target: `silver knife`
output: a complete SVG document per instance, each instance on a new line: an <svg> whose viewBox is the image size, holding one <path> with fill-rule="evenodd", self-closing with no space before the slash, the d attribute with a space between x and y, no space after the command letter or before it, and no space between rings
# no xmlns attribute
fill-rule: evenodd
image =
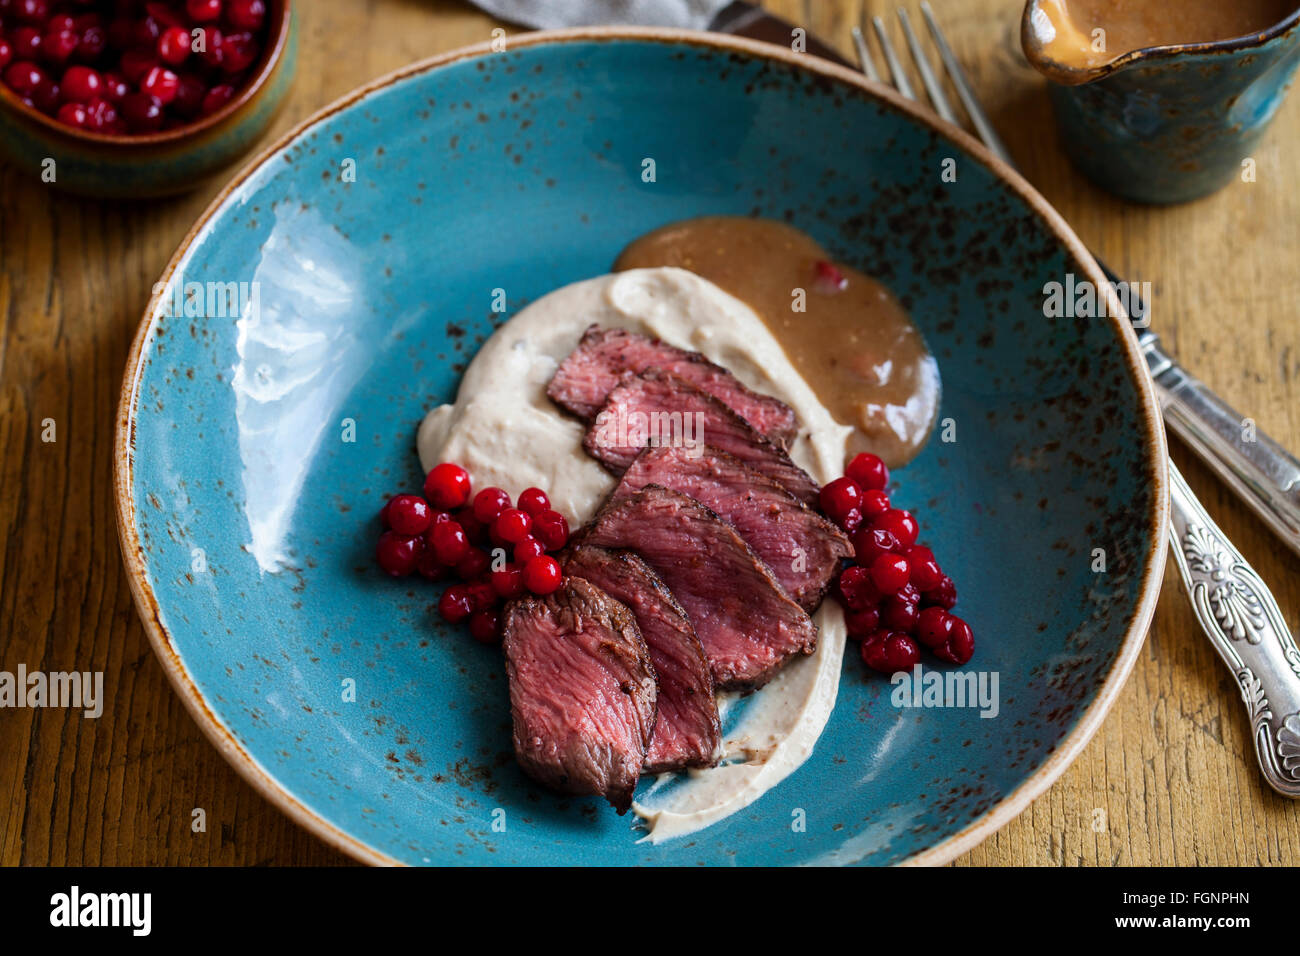
<svg viewBox="0 0 1300 956"><path fill-rule="evenodd" d="M1206 513L1171 462L1170 467L1171 520L1169 527L1170 542L1198 622L1235 678L1249 714L1257 758L1266 781L1278 792L1291 798L1300 797L1300 652L1273 596L1258 575Z"/></svg>

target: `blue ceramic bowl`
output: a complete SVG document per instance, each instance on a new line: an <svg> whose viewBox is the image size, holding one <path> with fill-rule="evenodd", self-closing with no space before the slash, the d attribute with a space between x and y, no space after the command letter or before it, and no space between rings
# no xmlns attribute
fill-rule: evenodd
<svg viewBox="0 0 1300 956"><path fill-rule="evenodd" d="M206 733L239 771L296 820L363 861L510 864L738 864L942 862L1006 823L1063 770L1096 729L1137 655L1161 582L1166 513L1163 433L1131 331L1118 319L1045 319L1042 287L1068 274L1103 281L1077 239L1030 188L963 135L848 71L779 48L711 35L623 29L529 34L500 54L479 46L410 68L331 106L238 176L193 229L163 276L167 286L150 304L129 360L120 410L115 476L123 551L141 613L165 669ZM372 563L378 509L390 492L419 486L414 431L428 407L453 399L462 367L494 327L493 289L505 288L511 312L557 286L604 272L627 241L673 219L726 212L784 218L807 230L842 259L883 277L909 306L940 360L956 442L935 441L897 477L896 500L920 512L925 538L937 543L980 641L971 669L999 674L999 714L894 707L889 683L846 656L836 710L808 763L751 807L689 838L651 845L599 800L557 797L530 782L515 766L501 654L437 623L430 586L385 578ZM955 184L939 178L946 158L957 159ZM656 182L641 180L645 157L657 160ZM807 830L792 833L792 809L804 810ZM1106 573L1094 573L1095 548L1105 549Z"/></svg>

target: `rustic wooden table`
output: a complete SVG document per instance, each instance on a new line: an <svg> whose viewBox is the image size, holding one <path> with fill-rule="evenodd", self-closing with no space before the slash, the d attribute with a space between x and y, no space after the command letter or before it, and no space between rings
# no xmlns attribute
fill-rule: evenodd
<svg viewBox="0 0 1300 956"><path fill-rule="evenodd" d="M120 563L110 488L112 432L123 363L151 286L184 233L219 187L216 181L183 198L126 204L66 198L0 165L0 573L0 670L103 670L109 697L100 720L59 709L0 711L0 864L335 864L346 859L295 825L246 785L207 742L172 692L141 628ZM934 0L936 12L1010 149L1025 172L1091 247L1124 276L1154 284L1153 326L1182 361L1283 444L1300 449L1300 325L1293 312L1300 297L1300 201L1292 150L1300 146L1300 103L1287 103L1258 151L1256 182L1234 184L1210 199L1177 208L1143 208L1111 199L1074 173L1054 137L1044 85L1019 54L1017 0ZM1279 864L1300 861L1300 808L1262 786L1236 685L1199 632L1171 562L1150 638L1119 700L1090 746L1056 784L1010 825L960 860L958 864ZM362 82L433 53L488 39L496 23L464 4L430 0L312 0L297 5L303 26L298 80L272 137ZM1175 444L1172 455L1219 522L1271 586L1290 622L1300 621L1300 560L1284 548L1185 451ZM862 0L811 3L811 28L847 52ZM768 7L794 21L804 18L801 0L769 0ZM207 810L208 832L191 834L191 810ZM893 2L867 1L867 10L892 18ZM44 419L56 422L56 442L40 438Z"/></svg>

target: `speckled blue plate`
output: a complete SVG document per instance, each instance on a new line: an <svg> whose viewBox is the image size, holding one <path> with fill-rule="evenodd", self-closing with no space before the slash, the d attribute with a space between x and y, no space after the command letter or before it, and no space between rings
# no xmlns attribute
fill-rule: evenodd
<svg viewBox="0 0 1300 956"><path fill-rule="evenodd" d="M962 134L846 70L778 48L718 36L659 31L581 30L513 38L507 53L475 47L410 68L332 105L238 176L186 238L143 322L128 363L119 417L115 476L123 552L142 617L167 673L205 731L235 767L296 820L363 861L507 864L742 864L943 862L995 831L1059 775L1096 729L1137 655L1161 581L1166 508L1163 432L1130 330L1116 318L1044 318L1043 286L1068 274L1103 281L1077 239L1031 189ZM999 675L999 715L985 719L974 709L899 709L886 682L846 657L836 710L808 763L749 808L694 836L654 846L600 801L557 797L528 782L512 760L507 691L500 654L440 625L429 611L436 593L419 581L392 582L372 565L377 510L389 492L418 487L415 429L427 407L453 399L462 367L494 326L493 291L503 288L511 313L557 286L604 272L627 241L673 219L720 213L765 215L798 224L844 260L883 278L902 296L939 357L955 442L936 441L897 477L896 501L915 508L961 589L960 609L979 635L973 669ZM941 179L945 159L956 159L956 182Z"/></svg>

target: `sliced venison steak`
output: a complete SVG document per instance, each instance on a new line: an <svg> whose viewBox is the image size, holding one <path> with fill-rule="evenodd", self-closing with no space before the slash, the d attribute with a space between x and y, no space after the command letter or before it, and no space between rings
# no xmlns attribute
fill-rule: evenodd
<svg viewBox="0 0 1300 956"><path fill-rule="evenodd" d="M735 457L752 469L780 483L789 493L810 506L818 500L819 485L792 461L784 449L767 439L727 406L680 377L656 368L640 374L627 374L611 392L584 439L585 449L617 476L626 471L642 448L653 445L700 451L704 442Z"/></svg>
<svg viewBox="0 0 1300 956"><path fill-rule="evenodd" d="M644 767L650 774L714 765L719 757L721 728L709 663L687 615L655 572L637 555L624 551L617 552L594 546L578 546L564 560L564 573L579 576L600 588L631 611L647 647L658 681L657 716Z"/></svg>
<svg viewBox="0 0 1300 956"><path fill-rule="evenodd" d="M755 688L763 685L793 654L811 654L816 645L817 629L808 614L791 599L767 567L731 526L693 498L652 484L635 493L607 503L582 533L581 544L634 550L657 572L689 617L704 650L718 688Z"/></svg>
<svg viewBox="0 0 1300 956"><path fill-rule="evenodd" d="M775 481L756 472L729 454L707 446L700 455L679 447L645 448L625 473L610 500L627 496L653 483L695 498L730 523L767 565L793 599L810 613L819 605L839 566L840 559L853 555L851 542L838 527L794 497Z"/></svg>
<svg viewBox="0 0 1300 956"><path fill-rule="evenodd" d="M510 692L516 757L525 772L541 783L566 793L603 795L622 814L629 808L645 757L656 715L657 682L648 652L629 609L580 577L567 577L557 591L543 599L534 597L513 600L505 607L503 647Z"/></svg>
<svg viewBox="0 0 1300 956"><path fill-rule="evenodd" d="M547 394L556 404L587 420L594 418L624 372L639 373L654 367L679 375L732 409L761 433L787 447L797 434L797 419L792 409L778 399L749 390L728 370L712 362L699 353L679 349L643 335L621 329L605 329L593 324L585 332L576 350L567 357L548 386Z"/></svg>

